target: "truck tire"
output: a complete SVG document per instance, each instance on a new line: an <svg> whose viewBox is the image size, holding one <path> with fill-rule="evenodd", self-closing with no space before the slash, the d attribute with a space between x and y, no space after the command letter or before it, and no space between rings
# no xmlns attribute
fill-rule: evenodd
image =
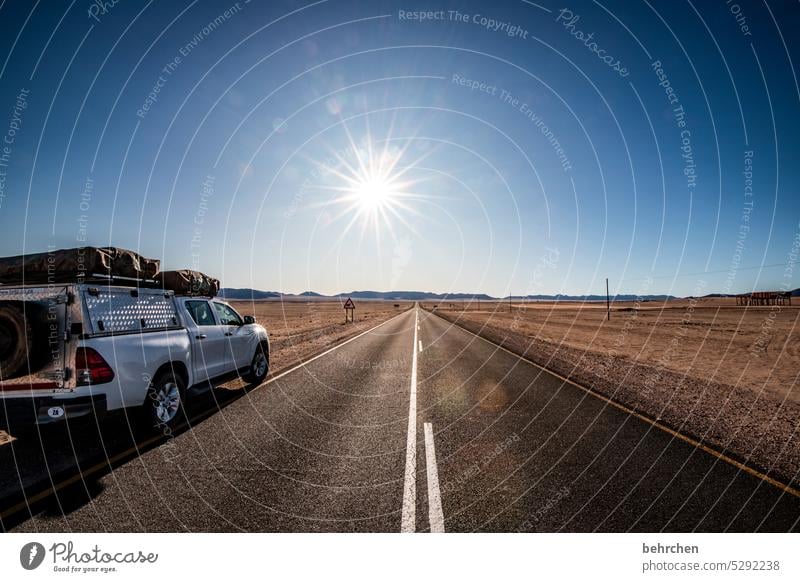
<svg viewBox="0 0 800 582"><path fill-rule="evenodd" d="M152 380L144 403L142 407L143 419L148 429L162 432L176 429L185 419L184 409L186 394L186 387L185 382L181 376L171 371L166 371L159 374Z"/></svg>
<svg viewBox="0 0 800 582"><path fill-rule="evenodd" d="M30 319L26 318L21 305L7 304L0 304L0 379L10 379L23 372L27 373L28 363L28 355L34 352L34 332Z"/></svg>
<svg viewBox="0 0 800 582"><path fill-rule="evenodd" d="M269 357L268 348L263 344L259 344L256 349L251 363L245 376L245 380L253 387L260 385L264 380L268 374L269 370Z"/></svg>

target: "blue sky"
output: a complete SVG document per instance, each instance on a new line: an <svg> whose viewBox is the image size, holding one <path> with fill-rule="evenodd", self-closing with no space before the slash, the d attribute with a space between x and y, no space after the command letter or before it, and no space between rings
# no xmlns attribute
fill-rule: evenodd
<svg viewBox="0 0 800 582"><path fill-rule="evenodd" d="M691 294L799 287L800 277L785 270L800 226L798 187L798 86L791 64L800 62L793 26L800 14L796 5L716 2L404 2L119 2L104 9L87 1L36 3L8 0L0 6L1 58L0 133L11 139L0 165L0 255L90 244L122 246L163 260L165 268L196 267L221 278L224 285L296 292L400 289L510 293L599 293L610 279L612 292ZM369 156L394 168L383 180L381 201L363 201L356 181L342 176ZM410 13L432 11L421 21Z"/></svg>

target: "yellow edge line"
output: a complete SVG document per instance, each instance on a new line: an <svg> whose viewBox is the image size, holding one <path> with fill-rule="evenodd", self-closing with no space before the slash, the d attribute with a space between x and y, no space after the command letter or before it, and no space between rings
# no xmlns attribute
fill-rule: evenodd
<svg viewBox="0 0 800 582"><path fill-rule="evenodd" d="M711 455L791 495L800 498L800 490L775 479L690 437L656 421L602 394L591 388L582 385L573 380L545 367L498 344L468 329L456 322L452 322L436 313L429 312L446 322L456 325L461 329L482 340L535 367L613 406L618 409L631 415Z"/></svg>
<svg viewBox="0 0 800 582"><path fill-rule="evenodd" d="M66 487L86 478L115 463L155 443L164 438L163 435L151 437L136 446L123 451L104 461L96 464L88 469L70 477L65 480L18 503L0 513L0 519L5 519L30 506L57 493ZM322 352L287 369L270 378L260 385L249 391L252 392L273 382L297 370L339 348L367 334L407 313L411 309L407 309L371 328L338 343ZM195 421L212 415L213 411L206 414L199 414L191 420Z"/></svg>

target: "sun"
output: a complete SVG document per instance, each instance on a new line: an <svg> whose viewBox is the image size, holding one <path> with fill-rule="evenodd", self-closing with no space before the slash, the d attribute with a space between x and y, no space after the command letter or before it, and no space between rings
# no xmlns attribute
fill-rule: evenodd
<svg viewBox="0 0 800 582"><path fill-rule="evenodd" d="M390 138L378 145L368 137L357 147L351 137L348 154L333 153L338 164L324 164L324 174L328 176L331 182L320 189L336 192L324 205L339 206L339 211L330 222L335 223L338 219L350 217L339 238L344 237L353 226L360 223L362 237L369 228L377 235L384 229L394 236L393 223L398 222L406 227L412 228L403 215L416 214L412 206L413 200L424 198L413 192L413 187L420 181L409 179L409 173L416 168L418 160L403 164L402 160L408 147L390 147Z"/></svg>
<svg viewBox="0 0 800 582"><path fill-rule="evenodd" d="M392 203L395 193L395 188L392 183L380 177L370 177L364 181L355 185L352 189L353 197L357 202L360 207L367 211L373 211L378 210L388 204Z"/></svg>

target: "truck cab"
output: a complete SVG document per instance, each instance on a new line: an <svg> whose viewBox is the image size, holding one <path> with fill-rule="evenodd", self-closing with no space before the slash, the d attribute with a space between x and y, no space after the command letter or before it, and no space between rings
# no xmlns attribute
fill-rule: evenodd
<svg viewBox="0 0 800 582"><path fill-rule="evenodd" d="M234 371L246 371L253 363L254 354L261 343L267 340L266 331L251 318L242 317L234 308L225 302L215 298L195 297L176 297L193 346L191 367L195 384L208 381ZM255 376L259 375L260 370L255 370Z"/></svg>

